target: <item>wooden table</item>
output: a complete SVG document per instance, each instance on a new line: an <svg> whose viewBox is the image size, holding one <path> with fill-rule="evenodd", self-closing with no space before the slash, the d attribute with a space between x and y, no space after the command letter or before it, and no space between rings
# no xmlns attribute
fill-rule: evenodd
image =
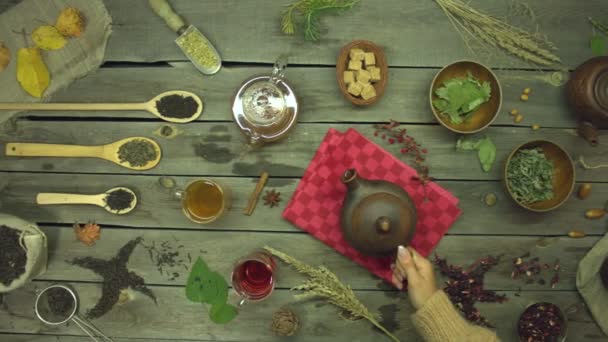
<svg viewBox="0 0 608 342"><path fill-rule="evenodd" d="M53 101L111 102L144 101L165 90L182 89L202 95L206 108L198 122L176 126L168 125L142 112L28 112L1 127L0 141L102 144L130 136L147 136L158 140L165 154L158 168L137 173L100 160L32 158L28 159L0 158L0 210L38 223L49 237L50 257L48 271L26 287L4 296L0 312L0 341L81 341L83 333L74 325L51 328L36 321L32 311L34 290L55 282L72 284L80 295L83 310L92 307L100 295L100 278L90 271L68 265L65 260L88 255L110 259L126 241L141 236L148 242L170 241L192 256L201 255L212 267L228 277L233 262L248 251L267 244L283 250L308 263L326 265L353 289L370 310L380 313L384 323L404 341L419 340L408 316L414 311L406 297L279 216L328 128L343 130L352 127L372 138L372 123L393 119L406 123L410 133L429 149L430 174L457 197L464 212L435 250L455 264L468 264L487 254L505 254L505 260L486 276L486 287L507 294L509 300L503 304L479 304L480 311L497 326L499 336L506 341L516 341L514 325L524 306L537 301L550 301L570 310L569 341L607 340L584 307L574 285L578 262L606 230L606 220L587 221L582 215L587 208L601 206L608 197L608 173L605 169L587 170L577 167L577 182L593 182L593 195L584 202L573 196L563 207L549 214L536 215L518 208L506 195L501 184L502 162L515 145L534 139L550 139L563 145L575 159L583 154L589 163L605 163L608 158L608 132L601 131L602 146L591 148L575 133L575 120L564 105L563 88L550 86L542 80L553 71L541 72L513 58L498 53L489 62L500 78L504 93L503 109L493 126L485 131L498 146L498 159L490 173L481 172L475 153L455 153L456 136L435 122L428 104L428 85L440 66L471 56L443 13L431 0L364 0L345 15L323 19L325 30L321 42L313 43L281 34L279 26L280 5L289 1L259 0L172 1L176 10L205 32L223 56L226 64L217 75L206 77L194 70L173 42L175 36L149 9L146 1L107 0L106 5L113 18L113 30L103 67L53 96ZM188 302L183 292L188 272L181 270L176 280L160 274L143 247L136 249L128 266L144 277L159 299L157 306L140 294L94 322L118 341L137 340L274 341L269 328L272 313L284 304L295 302L289 289L304 279L285 266L280 266L277 291L266 302L246 306L234 322L226 326L211 324L204 307ZM286 140L243 155L244 139L232 121L228 103L238 85L250 75L270 72L272 62L281 53L293 54L287 75L302 100L300 123ZM355 108L340 95L335 79L335 58L340 47L354 39L370 39L385 47L391 68L387 92L380 102L368 108ZM591 30L586 17L608 18L606 0L531 0L527 3L537 10L540 27L560 48L559 54L570 70L591 56L588 44ZM171 176L179 186L204 175L228 182L234 194L233 208L222 221L204 226L194 224L182 215L179 202L158 182L161 176ZM296 341L388 341L366 322L341 319L338 308L315 301L294 304L303 324ZM36 206L33 199L38 191L98 193L115 185L131 186L140 194L140 206L128 216L112 216L100 208L83 206ZM550 264L558 257L562 265L561 280L555 288L510 279L511 259L528 251ZM271 174L267 188L282 192L284 200L278 209L259 205L251 218L241 213L262 169ZM92 248L75 241L72 223L93 220L103 227L101 240ZM472 1L478 7L498 15L508 15L508 1ZM495 207L485 207L480 198L488 192L495 192L499 199ZM517 125L507 111L516 107L526 118ZM566 234L574 228L586 232L587 237L572 240ZM530 102L519 102L521 90L531 87ZM531 129L532 123L543 126L538 132ZM5 10L14 0L0 6Z"/></svg>

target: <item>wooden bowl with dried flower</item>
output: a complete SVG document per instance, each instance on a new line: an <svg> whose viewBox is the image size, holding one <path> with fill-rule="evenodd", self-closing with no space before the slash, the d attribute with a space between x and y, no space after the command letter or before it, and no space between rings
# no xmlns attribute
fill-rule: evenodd
<svg viewBox="0 0 608 342"><path fill-rule="evenodd" d="M535 140L520 145L514 149L509 155L504 165L503 178L505 186L509 195L517 204L526 209L535 212L547 212L557 208L567 201L574 189L575 183L575 169L573 161L567 152L557 144L553 142L545 140ZM553 170L551 179L553 195L551 198L531 203L525 203L518 199L517 191L511 184L509 177L509 170L515 156L520 150L541 149L546 159L551 162L553 166ZM534 177L532 169L526 171L526 177Z"/></svg>
<svg viewBox="0 0 608 342"><path fill-rule="evenodd" d="M388 76L388 66L384 52L381 47L370 41L364 40L357 40L349 43L340 50L337 60L336 67L336 76L339 88L346 99L355 105L360 106L366 106L376 103L383 95L387 86ZM357 50L361 50L368 55L369 59L364 58L359 65L356 60L351 64L352 59L351 52ZM368 71L374 75L370 80L359 82L357 75L361 70ZM355 75L351 82L345 77L345 72L354 74ZM355 95L362 92L364 87L368 87L367 91L365 96L359 95ZM362 88L357 91L354 89L359 87L354 83L360 83ZM373 63L370 63L371 56L370 53L373 54ZM364 74L361 78L368 78Z"/></svg>
<svg viewBox="0 0 608 342"><path fill-rule="evenodd" d="M433 113L439 123L451 131L461 134L474 134L486 129L499 115L502 102L502 90L497 77L489 68L479 63L465 60L452 63L446 66L437 73L432 82L429 93L430 105ZM459 123L453 123L451 117L436 108L435 101L440 99L437 94L437 90L445 86L446 82L456 79L467 79L469 75L481 83L489 82L490 94L490 98L464 117L463 122Z"/></svg>

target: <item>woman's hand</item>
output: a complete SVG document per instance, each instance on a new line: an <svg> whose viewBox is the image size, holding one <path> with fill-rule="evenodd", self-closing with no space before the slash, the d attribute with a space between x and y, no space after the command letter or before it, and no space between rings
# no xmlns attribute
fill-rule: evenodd
<svg viewBox="0 0 608 342"><path fill-rule="evenodd" d="M403 281L407 279L408 285L408 291L411 302L415 309L421 308L426 302L437 290L433 267L429 260L421 256L411 247L405 248L399 245L397 257L395 264L391 266L393 270L392 282L401 290L403 287Z"/></svg>

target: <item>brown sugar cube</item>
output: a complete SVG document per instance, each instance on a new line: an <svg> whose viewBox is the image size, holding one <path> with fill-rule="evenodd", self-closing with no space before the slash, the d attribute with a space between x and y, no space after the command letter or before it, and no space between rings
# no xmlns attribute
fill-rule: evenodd
<svg viewBox="0 0 608 342"><path fill-rule="evenodd" d="M362 68L362 61L358 60L350 60L348 65L348 69L351 70L361 70Z"/></svg>
<svg viewBox="0 0 608 342"><path fill-rule="evenodd" d="M372 66L375 65L376 61L375 60L375 56L373 52L366 52L364 55L364 62L366 67Z"/></svg>
<svg viewBox="0 0 608 342"><path fill-rule="evenodd" d="M364 84L369 83L371 76L370 72L366 70L362 69L363 70L358 70L356 73L356 81Z"/></svg>
<svg viewBox="0 0 608 342"><path fill-rule="evenodd" d="M355 82L355 72L351 71L344 71L343 76L344 83L347 84L347 85Z"/></svg>
<svg viewBox="0 0 608 342"><path fill-rule="evenodd" d="M368 70L370 74L370 78L371 82L376 82L381 80L382 79L381 75L381 71L380 68L376 67L370 67L366 69Z"/></svg>
<svg viewBox="0 0 608 342"><path fill-rule="evenodd" d="M357 82L352 82L354 83L350 83L347 90L348 92L349 93L354 96L358 96L360 95L363 88L361 84Z"/></svg>
<svg viewBox="0 0 608 342"><path fill-rule="evenodd" d="M365 56L365 52L361 49L357 48L350 49L349 56L351 60L361 61L363 60Z"/></svg>
<svg viewBox="0 0 608 342"><path fill-rule="evenodd" d="M363 88L361 92L361 97L365 100L367 100L371 98L376 97L376 91L373 85L368 83Z"/></svg>

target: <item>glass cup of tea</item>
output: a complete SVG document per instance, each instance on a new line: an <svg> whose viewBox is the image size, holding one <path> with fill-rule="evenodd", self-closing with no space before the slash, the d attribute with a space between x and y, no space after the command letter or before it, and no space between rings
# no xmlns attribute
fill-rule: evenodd
<svg viewBox="0 0 608 342"><path fill-rule="evenodd" d="M196 223L203 224L211 223L219 218L229 209L231 201L231 195L229 189L216 181L208 179L199 179L191 182L186 186L184 190L177 190L174 195L181 200L182 208L185 215L192 221Z"/></svg>
<svg viewBox="0 0 608 342"><path fill-rule="evenodd" d="M265 250L259 249L246 256L241 258L235 263L231 277L232 287L241 299L239 306L243 305L246 301L253 302L258 302L263 300L270 296L274 289L275 283L275 277L276 263L271 254Z"/></svg>

